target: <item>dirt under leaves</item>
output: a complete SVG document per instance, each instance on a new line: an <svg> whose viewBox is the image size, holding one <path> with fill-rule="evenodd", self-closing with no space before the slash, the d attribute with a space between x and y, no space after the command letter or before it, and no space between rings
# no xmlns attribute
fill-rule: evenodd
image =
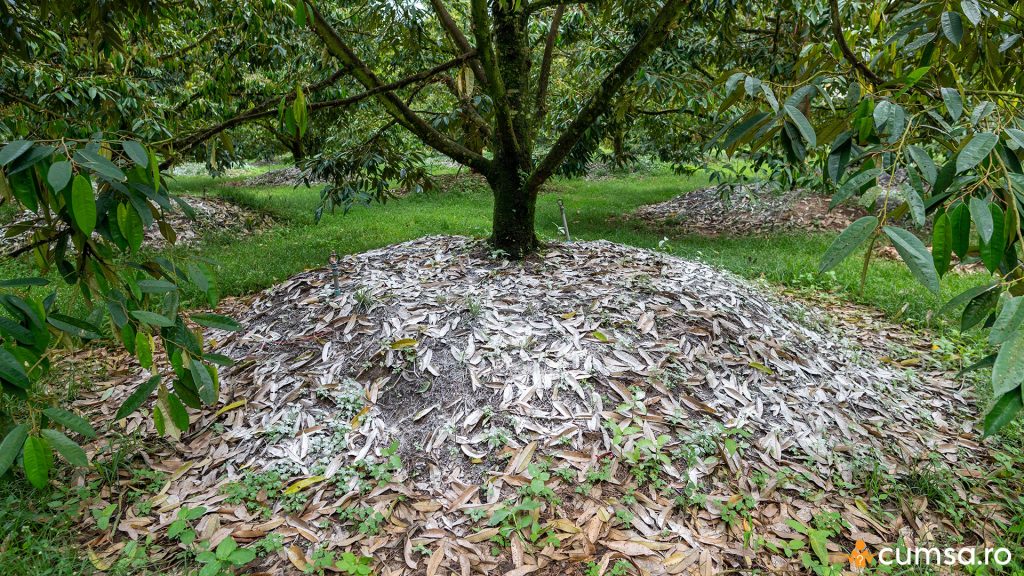
<svg viewBox="0 0 1024 576"><path fill-rule="evenodd" d="M793 524L819 525L833 513L845 522L819 551L841 563L852 542L912 544L942 538L982 539L928 510L927 502L879 513L855 489L871 474L904 474L935 455L944 465L968 468L982 460L971 399L942 370L925 368L927 348L914 338L856 312L839 319L790 303L729 274L696 262L602 241L551 245L542 255L521 264L494 258L483 242L460 237L429 237L341 259L336 281L328 269L308 271L225 310L241 321L241 332L211 334L217 351L237 361L220 372L221 412L196 414L190 430L172 442L159 442L149 414L137 413L115 424L119 430L145 438L148 462L171 478L154 497L125 511L112 536L87 543L101 559L115 557L123 540L163 534L182 506L207 508L196 529L213 544L229 535L246 544L275 531L285 538L285 549L257 561L253 570L279 574L299 571L319 548L371 555L378 574L583 574L584 561L611 563L619 556L650 574L708 574L734 568L800 569L800 561L752 544L745 531L774 543L799 539ZM298 496L261 493L265 512L226 500L225 487L248 473L277 472ZM108 381L80 407L110 415L147 375L140 373ZM513 514L537 520L517 529L503 516L519 503L528 505ZM895 343L913 357L912 365L888 348Z"/></svg>

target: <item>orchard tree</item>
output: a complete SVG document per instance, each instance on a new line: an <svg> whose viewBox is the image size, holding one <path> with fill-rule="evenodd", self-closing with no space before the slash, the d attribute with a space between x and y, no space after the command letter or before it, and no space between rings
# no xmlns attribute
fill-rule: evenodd
<svg viewBox="0 0 1024 576"><path fill-rule="evenodd" d="M493 193L492 244L517 259L536 251L538 244L534 226L536 198L540 186L551 176L592 124L607 111L615 95L648 59L667 40L686 4L680 0L666 0L660 8L651 7L649 21L633 45L593 88L589 88L587 98L574 117L539 159L534 157L538 126L545 104L544 93L549 80L552 44L546 42L539 70L535 70L531 20L563 3L544 0L471 0L469 9L470 33L465 33L440 0L431 0L431 6L451 41L468 61L468 73L461 78L464 86L474 81L489 101L492 111L484 129L494 156L489 159L436 129L395 94L385 88L389 85L360 55L313 2L298 1L295 20L313 30L328 50L367 91L372 91L384 110L400 125L435 150L484 175ZM480 117L469 97L463 103L470 117ZM553 18L548 35L556 34L559 18ZM644 13L643 7L628 6Z"/></svg>

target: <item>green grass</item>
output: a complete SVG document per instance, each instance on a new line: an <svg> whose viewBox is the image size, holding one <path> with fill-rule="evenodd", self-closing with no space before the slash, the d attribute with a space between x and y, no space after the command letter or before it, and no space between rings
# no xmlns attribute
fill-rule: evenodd
<svg viewBox="0 0 1024 576"><path fill-rule="evenodd" d="M11 477L0 478L0 568L1 573L13 575L69 576L93 573L92 566L83 554L73 544L79 531L76 502L69 502L68 495L58 490L36 491L22 480L14 481Z"/></svg>
<svg viewBox="0 0 1024 576"><path fill-rule="evenodd" d="M239 295L262 289L305 269L323 266L332 249L342 254L355 253L432 234L457 234L484 237L489 233L492 201L487 189L424 193L378 205L356 206L347 214L327 214L316 224L313 215L319 201L317 189L283 187L263 189L232 188L210 179L194 177L176 183L178 192L222 196L272 214L280 225L243 239L224 238L195 249L177 248L174 254L183 257L193 254L214 261L224 295ZM560 216L556 200L561 196L569 213L569 226L574 239L603 239L648 248L656 248L667 233L619 217L644 204L660 202L706 184L704 177L661 174L618 177L596 181L563 179L553 183L556 193L542 194L538 200L536 226L541 239L559 240ZM712 238L668 234L665 250L681 257L698 259L749 278L762 278L775 284L798 285L814 284L818 261L834 236L830 234L795 234L758 237ZM922 323L948 298L982 281L982 277L950 275L943 280L941 297L932 294L916 282L902 263L876 260L872 265L863 295L858 294L861 260L854 257L838 267L834 279L827 277L816 286L836 291L855 301L877 307L891 316Z"/></svg>

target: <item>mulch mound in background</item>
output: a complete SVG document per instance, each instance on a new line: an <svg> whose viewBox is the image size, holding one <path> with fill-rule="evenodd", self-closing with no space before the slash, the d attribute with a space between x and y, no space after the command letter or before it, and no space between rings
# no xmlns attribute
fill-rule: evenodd
<svg viewBox="0 0 1024 576"><path fill-rule="evenodd" d="M220 198L210 197L187 196L182 198L192 210L193 214L189 214L176 203L172 203L174 210L167 213L165 217L168 223L175 233L175 245L194 245L208 234L229 234L236 237L244 236L269 227L273 220L267 215ZM30 211L24 211L6 225L0 225L0 254L6 254L30 243L33 239L32 227L34 222L43 223L38 215ZM145 229L143 247L158 248L167 245L167 241L155 224ZM58 223L58 227L64 224Z"/></svg>
<svg viewBox="0 0 1024 576"><path fill-rule="evenodd" d="M796 540L793 521L809 526L830 512L848 523L827 546L840 562L854 541L924 543L939 535L975 543L984 537L952 524L925 506L892 507L882 518L863 505L860 485L869 473L903 474L934 456L945 465L967 468L983 460L974 427L973 401L944 372L922 368L911 374L888 353L889 344L928 349L895 330L858 325L786 302L740 279L703 264L605 241L558 244L523 264L494 258L483 242L461 237L429 237L343 258L336 281L328 270L311 270L224 310L242 322L240 333L210 333L218 352L237 361L220 372L221 412L194 414L191 430L162 443L146 410L112 424L145 440L147 461L170 476L160 493L124 511L113 535L85 543L100 559L116 557L125 539L161 538L182 507L205 507L196 530L213 545L230 535L243 544L275 532L285 537L285 550L257 562L269 574L300 573L318 548L372 556L377 574L583 574L583 560L608 563L619 556L651 574L702 574L753 567L800 570L799 559L748 546L745 530L774 542ZM110 416L148 374L123 369L78 404L81 409ZM288 489L257 495L258 506L228 500L229 488L246 474L278 474ZM510 514L533 528L504 531Z"/></svg>
<svg viewBox="0 0 1024 576"><path fill-rule="evenodd" d="M678 232L708 236L761 234L794 231L841 231L854 221L868 213L860 207L843 204L830 211L828 198L802 190L779 192L763 184L750 184L729 188L708 187L686 193L661 203L642 206L629 215L660 227L668 227Z"/></svg>

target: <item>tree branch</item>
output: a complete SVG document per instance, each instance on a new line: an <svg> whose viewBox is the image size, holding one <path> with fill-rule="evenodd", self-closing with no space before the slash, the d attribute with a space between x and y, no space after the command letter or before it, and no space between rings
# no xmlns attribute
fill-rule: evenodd
<svg viewBox="0 0 1024 576"><path fill-rule="evenodd" d="M664 43L675 24L685 4L684 0L667 0L647 28L642 36L626 55L603 80L576 117L534 170L527 183L528 189L535 190L550 177L590 126L603 114L608 104L615 95L655 50Z"/></svg>
<svg viewBox="0 0 1024 576"><path fill-rule="evenodd" d="M829 5L831 24L831 31L845 59L871 82L876 85L885 83L885 81L874 73L867 65L860 61L850 48L845 39L841 25L838 3L838 0L829 0Z"/></svg>
<svg viewBox="0 0 1024 576"><path fill-rule="evenodd" d="M431 0L431 4L442 25L460 52L465 53L475 51L462 31L444 6L442 0ZM487 79L482 66L478 60L471 60L469 63L478 82L482 86L487 85Z"/></svg>
<svg viewBox="0 0 1024 576"><path fill-rule="evenodd" d="M329 52L345 65L351 67L353 77L363 85L368 91L372 91L385 110L403 126L412 132L426 144L456 161L482 172L490 170L490 161L483 156L470 150L443 134L410 109L401 99L384 87L386 86L344 41L325 19L314 4L307 1L309 9L309 23L313 30L323 41Z"/></svg>
<svg viewBox="0 0 1024 576"><path fill-rule="evenodd" d="M546 39L539 75L535 109L536 113L534 124L538 130L542 124L547 111L546 99L554 48L558 33L561 19L565 9L565 5L559 5L556 10L553 16Z"/></svg>
<svg viewBox="0 0 1024 576"><path fill-rule="evenodd" d="M440 73L460 65L475 54L469 53L439 65L404 78L346 98L309 103L308 108L312 111L330 108L345 107L381 93L394 91L419 81L428 79ZM277 114L277 109L271 106L275 102L279 101L281 96L267 99L257 107L230 119L174 142L172 148L179 149L177 155L190 151L203 142L224 131L249 122ZM327 79L311 86L314 92L330 84L327 80L339 78L345 70L340 70ZM170 158L161 163L161 168L166 168L173 163L174 158ZM289 100L294 98L293 93L283 97Z"/></svg>
<svg viewBox="0 0 1024 576"><path fill-rule="evenodd" d="M501 140L498 144L505 149L511 150L516 148L515 135L505 85L501 77L494 50L490 18L488 12L486 0L471 0L471 12L472 30L476 40L479 58L487 79L486 89L494 104L494 112L497 125L495 132L496 137Z"/></svg>

